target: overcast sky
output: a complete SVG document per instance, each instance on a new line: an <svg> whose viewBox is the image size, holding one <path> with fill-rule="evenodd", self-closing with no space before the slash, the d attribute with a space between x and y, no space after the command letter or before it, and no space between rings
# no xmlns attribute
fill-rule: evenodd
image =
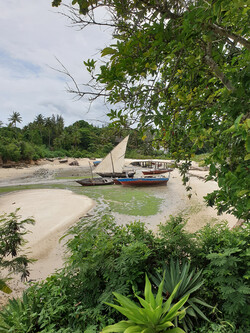
<svg viewBox="0 0 250 333"><path fill-rule="evenodd" d="M82 31L78 31L76 27L72 28L66 18L58 13L62 8L53 8L50 0L0 0L0 111L0 119L4 124L8 124L8 119L13 111L19 112L23 120L21 126L33 121L38 114L48 117L54 114L62 115L67 126L78 120L82 119L94 124L101 125L100 121L107 121L108 119L105 115L107 109L101 100L92 105L90 109L87 101L77 101L66 91L67 81L71 84L67 77L50 68L61 68L55 58L57 57L75 78L80 83L88 83L89 77L82 62L97 55L97 51L107 45L110 39L110 31L106 30L102 31L97 27ZM65 0L64 3L69 3L69 0Z"/></svg>

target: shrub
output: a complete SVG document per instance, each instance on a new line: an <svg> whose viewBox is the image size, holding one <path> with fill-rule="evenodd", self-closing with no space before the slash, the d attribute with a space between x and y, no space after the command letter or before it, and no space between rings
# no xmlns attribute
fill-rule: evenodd
<svg viewBox="0 0 250 333"><path fill-rule="evenodd" d="M162 269L164 263L168 265L172 257L180 263L190 261L190 271L196 267L203 270L204 285L199 289L199 297L213 306L217 303L221 318L221 323L210 323L204 327L217 327L223 332L221 324L226 317L233 320L238 332L246 331L248 308L245 302L245 306L232 304L237 295L228 293L228 287L232 287L241 297L246 296L247 289L241 284L246 285L248 276L247 269L248 256L247 245L249 234L249 227L230 230L223 224L215 227L208 226L196 234L188 234L184 229L186 221L180 216L171 218L165 224L160 224L158 235L146 229L145 225L139 221L131 223L125 226L117 225L113 217L96 212L95 216L86 218L69 230L70 237L67 243L68 251L68 258L63 269L43 282L35 285L27 290L26 296L33 301L18 319L20 324L29 322L28 315L33 318L32 324L36 329L29 332L79 332L90 333L97 332L107 325L111 325L122 320L122 316L106 304L113 302L113 292L123 295L134 301L143 294L145 272L149 276ZM205 326L200 320L197 324L197 333L199 326ZM201 310L208 316L208 312L205 307ZM228 312L233 308L235 312ZM194 272L193 277L197 278Z"/></svg>
<svg viewBox="0 0 250 333"><path fill-rule="evenodd" d="M165 245L166 250L165 251L165 256L167 254L165 261L167 261L167 258L179 259L190 259L192 262L192 259L197 257L198 253L198 245L197 241L194 236L194 234L189 233L184 229L187 222L181 215L175 217L171 215L169 219L165 224L161 223L159 226L159 230L158 235L161 240Z"/></svg>
<svg viewBox="0 0 250 333"><path fill-rule="evenodd" d="M35 149L30 143L23 141L22 141L20 145L21 151L21 158L25 160L32 160L34 157L35 153Z"/></svg>
<svg viewBox="0 0 250 333"><path fill-rule="evenodd" d="M24 229L26 224L34 224L34 220L29 218L27 219L21 220L21 216L17 215L18 209L16 211L7 215L7 214L0 215L0 268L4 268L12 272L17 273L21 273L21 279L26 279L27 276L29 276L29 272L27 266L31 261L24 255L19 255L20 250L25 242L23 237L28 232ZM5 282L7 280L0 276L0 293L2 289L2 291L9 293L11 292Z"/></svg>
<svg viewBox="0 0 250 333"><path fill-rule="evenodd" d="M175 325L183 327L187 331L192 328L198 323L198 319L209 321L205 315L200 308L201 306L212 309L212 307L202 300L199 296L199 292L204 283L202 275L202 271L197 271L194 269L190 272L190 262L183 262L180 266L179 261L175 261L171 260L168 266L164 265L163 270L165 273L163 288L164 298L168 299L169 295L173 292L177 284L179 284L179 287L175 294L174 293L173 301L178 301L186 295L191 295L187 301L188 307L186 311L186 315L179 323L177 316L175 320ZM162 275L158 272L156 272L156 275L152 276L152 280L158 287L162 280Z"/></svg>
<svg viewBox="0 0 250 333"><path fill-rule="evenodd" d="M128 321L123 320L116 324L105 327L102 331L102 333L115 332L138 332L152 333L163 332L185 333L182 329L178 328L171 329L175 325L171 322L178 318L181 320L186 314L186 310L178 311L186 302L189 296L189 295L184 296L180 301L175 304L171 304L179 287L180 283L176 286L166 302L163 302L163 296L162 296L164 280L164 274L163 279L159 285L158 291L155 297L153 293L151 284L146 274L146 283L144 293L144 298L135 295L139 301L142 307L139 306L128 298L117 293L114 293L116 299L120 304L120 306L114 304L106 303L117 310L127 317Z"/></svg>
<svg viewBox="0 0 250 333"><path fill-rule="evenodd" d="M21 149L19 145L15 142L13 142L8 144L7 144L3 146L2 145L2 149L1 153L3 161L5 161L9 160L17 162L18 161L21 159Z"/></svg>
<svg viewBox="0 0 250 333"><path fill-rule="evenodd" d="M230 230L226 223L222 223L213 227L207 226L197 233L197 238L199 239L201 248L196 262L205 267L204 272L205 284L208 291L204 296L213 304L217 303L219 308L223 313L224 318L233 322L236 326L238 330L242 330L249 325L250 312L249 297L250 292L249 283L249 238L249 225L247 225Z"/></svg>

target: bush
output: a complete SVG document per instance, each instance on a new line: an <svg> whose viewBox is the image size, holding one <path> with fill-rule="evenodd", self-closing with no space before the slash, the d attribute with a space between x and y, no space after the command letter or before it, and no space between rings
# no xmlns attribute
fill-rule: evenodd
<svg viewBox="0 0 250 333"><path fill-rule="evenodd" d="M147 230L144 224L140 222L134 222L125 226L117 225L113 217L97 213L94 217L84 219L70 230L70 238L67 244L69 255L64 268L43 282L35 285L27 290L26 296L29 300L26 310L17 319L20 325L29 322L29 317L33 318L31 323L37 330L31 329L30 333L39 331L48 332L98 332L107 325L111 325L123 319L121 315L104 303L113 301L113 292L119 293L133 300L143 294L145 273L151 276L162 269L163 264L169 264L172 258L181 263L189 261L191 270L197 269L203 269L204 286L199 283L200 288L195 296L212 305L218 304L218 311L210 315L210 309L203 306L202 310L207 317L215 322L204 325L204 321L199 320L197 324L197 332L205 332L202 327L211 328L211 332L223 332L223 320L231 318L237 332L246 332L248 311L247 294L247 264L249 260L246 246L249 235L249 227L231 230L224 224L215 227L207 226L201 231L195 234L189 234L184 229L186 221L180 216L171 218L164 224L160 224L158 234L154 234L151 230ZM240 300L239 305L233 300ZM216 322L219 315L220 323Z"/></svg>
<svg viewBox="0 0 250 333"><path fill-rule="evenodd" d="M0 215L0 268L4 268L11 272L16 273L21 273L21 279L25 280L28 275L29 277L29 272L27 266L32 261L28 259L26 255L19 255L21 248L25 243L24 236L27 232L24 225L30 224L34 224L34 220L29 218L21 220L21 216L17 215L18 209L16 211L7 215L7 214ZM8 293L11 291L5 283L5 279L0 276L0 291L4 291Z"/></svg>
<svg viewBox="0 0 250 333"><path fill-rule="evenodd" d="M208 225L196 234L199 240L201 248L196 263L205 267L204 272L205 283L208 291L205 297L214 304L217 303L218 307L223 313L223 317L227 320L233 322L238 330L243 332L249 325L250 312L249 297L250 292L249 283L249 252L248 248L249 244L249 225L230 230L226 223L222 223L212 227Z"/></svg>
<svg viewBox="0 0 250 333"><path fill-rule="evenodd" d="M13 142L2 146L2 148L1 155L4 162L8 161L9 160L17 162L18 161L21 159L21 149L19 145L15 142Z"/></svg>
<svg viewBox="0 0 250 333"><path fill-rule="evenodd" d="M120 303L120 306L114 304L106 303L117 310L127 317L129 320L125 321L123 320L116 324L105 327L102 331L102 333L109 332L145 332L151 333L164 332L169 333L173 332L172 328L174 327L173 321L177 322L185 317L186 311L183 307L189 297L188 294L179 300L176 304L172 304L176 293L180 285L180 283L176 285L168 300L164 302L162 294L163 293L164 275L162 281L160 282L156 296L154 296L151 284L146 274L146 281L145 285L144 298L135 295L139 301L141 306L139 306L128 298L116 293L114 293L116 301ZM186 333L178 327L174 329L174 333Z"/></svg>
<svg viewBox="0 0 250 333"><path fill-rule="evenodd" d="M70 252L65 268L59 273L47 279L47 281L28 289L27 296L32 299L35 305L34 314L34 321L39 322L39 329L52 326L55 332L61 328L72 328L73 332L77 329L85 330L89 327L96 326L99 330L106 326L122 319L121 315L111 308L104 304L104 302L113 302L113 291L133 298L135 293L140 296L144 289L144 279L145 273L152 274L156 268L162 267L163 262L169 262L174 244L168 247L168 241L165 237L165 228L163 235L154 235L152 231L146 229L145 225L140 222L131 223L125 226L117 226L113 217L106 215L98 215L87 220L85 219L71 229L70 234L74 236L69 240L67 245ZM24 314L20 321L26 319ZM185 251L179 252L186 255Z"/></svg>
<svg viewBox="0 0 250 333"><path fill-rule="evenodd" d="M24 160L33 160L34 158L35 153L35 149L34 146L27 142L23 141L22 141L20 145L21 151L21 158Z"/></svg>

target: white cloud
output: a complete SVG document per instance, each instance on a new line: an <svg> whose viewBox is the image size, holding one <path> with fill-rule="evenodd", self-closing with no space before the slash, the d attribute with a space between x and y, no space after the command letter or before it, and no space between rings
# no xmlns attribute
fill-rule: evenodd
<svg viewBox="0 0 250 333"><path fill-rule="evenodd" d="M87 72L84 68L83 61L94 56L110 39L109 30L101 31L99 27L92 27L87 30L79 31L69 26L67 18L57 13L63 9L51 7L51 0L18 0L0 1L0 103L1 109L0 120L7 124L9 115L14 111L20 112L23 119L23 125L34 120L35 116L41 113L47 117L53 114L61 114L65 120L66 126L77 120L82 119L93 122L100 119L107 120L105 116L105 107L101 101L97 101L89 110L89 103L83 100L74 101L73 96L66 92L66 83L71 83L67 77L58 73L49 67L60 68L56 58L60 60L79 83L86 83L89 79Z"/></svg>

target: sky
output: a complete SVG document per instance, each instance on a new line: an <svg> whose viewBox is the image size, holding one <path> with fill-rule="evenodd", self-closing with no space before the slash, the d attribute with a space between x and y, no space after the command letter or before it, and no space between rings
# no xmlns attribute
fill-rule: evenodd
<svg viewBox="0 0 250 333"><path fill-rule="evenodd" d="M51 0L0 0L0 120L5 125L9 124L8 119L13 112L19 112L22 118L22 123L17 126L22 127L33 121L38 114L48 117L59 114L64 118L65 125L68 126L81 119L98 126L106 124L109 118L105 115L108 111L102 100L97 101L91 105L87 100L76 99L74 95L67 92L67 83L72 86L70 78L51 68L62 69L56 58L64 65L77 82L81 84L88 82L90 78L82 63L91 57L100 58L98 51L110 43L111 37L111 31L107 28L102 30L98 27L87 28L81 31L75 27L70 26L70 21L58 11L64 11L63 7L55 8L51 6ZM64 3L70 3L70 0L64 0ZM100 16L106 16L103 11Z"/></svg>

